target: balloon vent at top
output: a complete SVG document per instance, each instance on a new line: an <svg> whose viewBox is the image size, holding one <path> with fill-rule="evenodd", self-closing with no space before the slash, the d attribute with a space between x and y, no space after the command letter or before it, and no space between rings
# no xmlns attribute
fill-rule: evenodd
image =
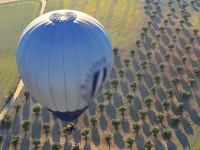
<svg viewBox="0 0 200 150"><path fill-rule="evenodd" d="M66 11L63 13L56 12L50 15L49 17L52 22L65 22L74 21L76 18L76 14L70 11Z"/></svg>

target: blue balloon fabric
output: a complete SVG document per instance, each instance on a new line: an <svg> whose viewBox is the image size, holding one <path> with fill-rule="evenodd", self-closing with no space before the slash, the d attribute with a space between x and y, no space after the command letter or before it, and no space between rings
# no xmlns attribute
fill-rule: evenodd
<svg viewBox="0 0 200 150"><path fill-rule="evenodd" d="M104 27L94 18L82 12L71 10L57 10L45 14L32 21L23 32L19 40L16 56L17 64L20 75L26 87L34 98L56 116L62 120L67 121L71 121L76 119L85 111L98 95L110 75L113 63L113 57L112 46L110 38Z"/></svg>

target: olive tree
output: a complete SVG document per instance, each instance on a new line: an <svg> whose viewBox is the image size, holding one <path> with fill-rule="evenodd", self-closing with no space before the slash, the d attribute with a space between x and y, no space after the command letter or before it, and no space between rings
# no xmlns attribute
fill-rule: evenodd
<svg viewBox="0 0 200 150"><path fill-rule="evenodd" d="M158 122L162 123L165 117L163 113L160 112L156 114L156 118Z"/></svg>
<svg viewBox="0 0 200 150"><path fill-rule="evenodd" d="M135 91L137 87L137 85L135 81L134 81L130 83L130 86L134 92L135 92Z"/></svg>
<svg viewBox="0 0 200 150"><path fill-rule="evenodd" d="M55 143L51 144L51 149L54 150L60 150L62 146L59 142L53 142Z"/></svg>
<svg viewBox="0 0 200 150"><path fill-rule="evenodd" d="M181 121L181 119L179 115L175 115L171 117L171 123L174 125L178 125Z"/></svg>
<svg viewBox="0 0 200 150"><path fill-rule="evenodd" d="M154 126L150 128L150 132L152 136L157 137L157 133L158 134L160 130L157 126Z"/></svg>
<svg viewBox="0 0 200 150"><path fill-rule="evenodd" d="M112 140L111 134L107 134L104 138L107 144L110 145L110 144L111 138Z"/></svg>
<svg viewBox="0 0 200 150"><path fill-rule="evenodd" d="M172 137L172 133L171 129L167 128L164 128L163 131L163 137L167 139L170 139Z"/></svg>
<svg viewBox="0 0 200 150"><path fill-rule="evenodd" d="M90 121L93 127L95 127L97 125L98 121L96 117L97 116L91 116L90 119Z"/></svg>
<svg viewBox="0 0 200 150"><path fill-rule="evenodd" d="M119 120L117 119L112 119L112 126L114 126L115 130L118 130L119 125L121 124Z"/></svg>
<svg viewBox="0 0 200 150"><path fill-rule="evenodd" d="M147 107L150 107L152 105L153 99L149 96L144 98L144 102Z"/></svg>
<svg viewBox="0 0 200 150"><path fill-rule="evenodd" d="M144 120L147 114L147 111L142 109L138 111L138 113L141 119L142 118Z"/></svg>
<svg viewBox="0 0 200 150"><path fill-rule="evenodd" d="M134 95L130 94L126 94L127 102L129 102L130 106L131 104L131 103L134 97Z"/></svg>
<svg viewBox="0 0 200 150"><path fill-rule="evenodd" d="M126 109L126 107L124 106L120 106L118 110L119 110L122 116L123 117L124 117Z"/></svg>
<svg viewBox="0 0 200 150"><path fill-rule="evenodd" d="M113 48L113 52L115 55L116 57L118 54L119 49L120 48L117 47Z"/></svg>
<svg viewBox="0 0 200 150"><path fill-rule="evenodd" d="M146 150L147 147L147 150L150 150L154 145L152 141L150 140L146 140L143 145L143 146Z"/></svg>
<svg viewBox="0 0 200 150"><path fill-rule="evenodd" d="M138 133L141 127L141 126L138 122L134 122L136 123L133 123L132 127L134 131L134 132Z"/></svg>
<svg viewBox="0 0 200 150"><path fill-rule="evenodd" d="M131 137L128 137L125 142L129 145L127 146L131 148L135 140Z"/></svg>
<svg viewBox="0 0 200 150"><path fill-rule="evenodd" d="M36 138L32 140L32 144L34 145L35 149L38 148L41 142L39 141L41 140Z"/></svg>
<svg viewBox="0 0 200 150"><path fill-rule="evenodd" d="M195 84L195 79L191 78L189 78L189 84L192 88Z"/></svg>
<svg viewBox="0 0 200 150"><path fill-rule="evenodd" d="M104 94L106 97L108 101L109 99L109 102L113 94L113 92L109 89L105 91Z"/></svg>
<svg viewBox="0 0 200 150"><path fill-rule="evenodd" d="M163 106L165 110L168 110L170 106L170 101L166 99L164 99L162 103L162 107Z"/></svg>
<svg viewBox="0 0 200 150"><path fill-rule="evenodd" d="M174 94L173 91L173 89L171 88L167 89L166 88L166 93L168 97L172 98Z"/></svg>

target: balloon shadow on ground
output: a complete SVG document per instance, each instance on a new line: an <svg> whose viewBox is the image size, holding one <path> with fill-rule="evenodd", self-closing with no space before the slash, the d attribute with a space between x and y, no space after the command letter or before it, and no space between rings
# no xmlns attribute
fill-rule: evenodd
<svg viewBox="0 0 200 150"><path fill-rule="evenodd" d="M38 102L33 96L32 99L33 104L38 103Z"/></svg>
<svg viewBox="0 0 200 150"><path fill-rule="evenodd" d="M71 150L72 148L72 144L67 141L66 141L64 145L64 150Z"/></svg>
<svg viewBox="0 0 200 150"><path fill-rule="evenodd" d="M28 120L29 119L30 107L30 101L28 100L27 99L23 107L23 111L22 116L23 114L23 120Z"/></svg>
<svg viewBox="0 0 200 150"><path fill-rule="evenodd" d="M30 141L29 137L30 136L26 137L23 138L20 146L20 150L28 150L30 146Z"/></svg>
<svg viewBox="0 0 200 150"><path fill-rule="evenodd" d="M155 149L158 150L158 149L162 150L166 150L165 145L164 147L163 143L158 140L157 139L154 143L155 145Z"/></svg>
<svg viewBox="0 0 200 150"><path fill-rule="evenodd" d="M114 141L116 145L119 149L124 149L125 144L123 138L123 137L120 132L116 132L118 133L114 133Z"/></svg>
<svg viewBox="0 0 200 150"><path fill-rule="evenodd" d="M73 137L75 144L81 143L81 137L80 130L76 130L76 131L73 135Z"/></svg>
<svg viewBox="0 0 200 150"><path fill-rule="evenodd" d="M106 112L107 116L111 119L115 119L116 117L116 111L115 106L111 103L109 103L106 107Z"/></svg>
<svg viewBox="0 0 200 150"><path fill-rule="evenodd" d="M124 105L122 99L121 95L114 93L113 96L114 99L114 103L115 107L119 108L119 107Z"/></svg>
<svg viewBox="0 0 200 150"><path fill-rule="evenodd" d="M32 124L32 139L36 138L40 139L41 137L41 127L42 129L41 121L37 119L36 118Z"/></svg>
<svg viewBox="0 0 200 150"><path fill-rule="evenodd" d="M89 107L89 114L91 115L95 115L96 113L96 103L94 101Z"/></svg>
<svg viewBox="0 0 200 150"><path fill-rule="evenodd" d="M49 140L45 141L45 142L42 148L44 150L50 150L50 141Z"/></svg>
<svg viewBox="0 0 200 150"><path fill-rule="evenodd" d="M107 130L108 126L108 122L104 115L101 115L100 120L100 126L102 131L103 131Z"/></svg>
<svg viewBox="0 0 200 150"><path fill-rule="evenodd" d="M135 140L136 146L138 150L142 150L143 149L144 139L142 135L140 135L136 134L136 136Z"/></svg>
<svg viewBox="0 0 200 150"><path fill-rule="evenodd" d="M129 109L130 113L130 115L131 119L135 122L138 122L139 121L139 117L137 113L138 109L137 109L131 105Z"/></svg>
<svg viewBox="0 0 200 150"><path fill-rule="evenodd" d="M55 142L60 142L60 126L58 120L56 120L54 126L53 124L52 133L52 141Z"/></svg>
<svg viewBox="0 0 200 150"><path fill-rule="evenodd" d="M42 107L42 114L43 122L45 123L49 123L50 121L50 117L49 112L46 108Z"/></svg>
<svg viewBox="0 0 200 150"><path fill-rule="evenodd" d="M129 120L122 119L121 122L122 129L124 133L130 133L130 125L128 121Z"/></svg>
<svg viewBox="0 0 200 150"><path fill-rule="evenodd" d="M178 129L173 131L175 132L175 133L179 141L184 148L187 147L191 148L190 147L190 145L186 135L180 130Z"/></svg>
<svg viewBox="0 0 200 150"><path fill-rule="evenodd" d="M129 91L128 87L127 82L123 81L120 81L121 88L121 92L122 91L124 96L127 96L125 95L129 93Z"/></svg>
<svg viewBox="0 0 200 150"><path fill-rule="evenodd" d="M91 138L93 142L96 146L99 146L100 144L100 138L98 130L96 128L92 128L94 129L90 129L92 130L92 134Z"/></svg>

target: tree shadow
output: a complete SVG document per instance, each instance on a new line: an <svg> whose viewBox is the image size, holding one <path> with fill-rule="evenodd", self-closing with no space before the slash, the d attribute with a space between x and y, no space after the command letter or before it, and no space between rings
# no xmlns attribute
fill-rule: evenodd
<svg viewBox="0 0 200 150"><path fill-rule="evenodd" d="M159 17L155 17L154 20L156 23L160 24L161 23L161 19Z"/></svg>
<svg viewBox="0 0 200 150"><path fill-rule="evenodd" d="M155 108L158 112L162 112L163 113L164 112L163 109L161 101L159 101L156 97L155 99Z"/></svg>
<svg viewBox="0 0 200 150"><path fill-rule="evenodd" d="M135 140L136 146L138 150L142 150L143 149L144 139L142 135L140 135L136 134L136 136Z"/></svg>
<svg viewBox="0 0 200 150"><path fill-rule="evenodd" d="M144 79L144 80L146 84L148 87L149 88L151 88L153 85L152 76L147 72L146 74L145 72Z"/></svg>
<svg viewBox="0 0 200 150"><path fill-rule="evenodd" d="M182 50L179 49L179 47L176 47L176 49L180 57L184 55L182 51Z"/></svg>
<svg viewBox="0 0 200 150"><path fill-rule="evenodd" d="M42 114L43 122L45 123L49 123L50 121L50 117L49 112L46 108L42 107Z"/></svg>
<svg viewBox="0 0 200 150"><path fill-rule="evenodd" d="M193 10L196 12L199 12L199 9L197 7L193 6Z"/></svg>
<svg viewBox="0 0 200 150"><path fill-rule="evenodd" d="M149 31L154 38L156 34L157 33L153 30L155 29L150 28L150 31Z"/></svg>
<svg viewBox="0 0 200 150"><path fill-rule="evenodd" d="M159 45L159 49L162 55L165 55L167 52L166 49L163 47L163 45ZM163 61L159 53L155 53L155 57L156 57L156 59L158 59L161 60L158 63L161 63ZM158 58L158 57L160 57ZM159 56L158 56L159 55ZM159 58L160 58L160 59Z"/></svg>
<svg viewBox="0 0 200 150"><path fill-rule="evenodd" d="M149 68L152 74L158 74L158 71L155 64L151 62L149 62ZM161 59L162 59L162 58L161 57Z"/></svg>
<svg viewBox="0 0 200 150"><path fill-rule="evenodd" d="M52 141L55 142L60 142L60 126L58 120L56 120L53 126L52 131Z"/></svg>
<svg viewBox="0 0 200 150"><path fill-rule="evenodd" d="M49 139L47 140L46 140L42 148L44 150L50 150L50 143Z"/></svg>
<svg viewBox="0 0 200 150"><path fill-rule="evenodd" d="M163 82L166 89L172 88L171 87L171 85L169 79L168 80L167 76L163 75Z"/></svg>
<svg viewBox="0 0 200 150"><path fill-rule="evenodd" d="M145 10L145 14L148 16L149 16L151 15L150 11L147 10L146 12Z"/></svg>
<svg viewBox="0 0 200 150"><path fill-rule="evenodd" d="M26 139L26 137L23 138L20 146L20 150L28 150L30 146L30 142L29 135Z"/></svg>
<svg viewBox="0 0 200 150"><path fill-rule="evenodd" d="M72 148L72 144L67 141L66 141L64 145L64 150L71 150Z"/></svg>
<svg viewBox="0 0 200 150"><path fill-rule="evenodd" d="M73 137L75 144L81 143L81 137L80 130L76 130L76 131L73 135ZM97 136L98 136L98 135L97 134Z"/></svg>
<svg viewBox="0 0 200 150"><path fill-rule="evenodd" d="M169 37L164 34L161 38L163 42L166 46L169 44L170 44L170 39L168 38Z"/></svg>
<svg viewBox="0 0 200 150"><path fill-rule="evenodd" d="M108 122L104 115L101 115L100 120L100 126L102 131L103 131L107 130L108 124Z"/></svg>
<svg viewBox="0 0 200 150"><path fill-rule="evenodd" d="M143 94L141 94L143 101L145 97L149 96L149 93L145 86L143 86L139 85L138 88L140 92L141 93ZM136 104L135 106L137 106Z"/></svg>
<svg viewBox="0 0 200 150"><path fill-rule="evenodd" d="M185 46L186 44L186 42L184 38L179 38L179 42L181 46Z"/></svg>
<svg viewBox="0 0 200 150"><path fill-rule="evenodd" d="M158 26L156 22L153 22L152 25L154 29L154 30L158 30Z"/></svg>
<svg viewBox="0 0 200 150"><path fill-rule="evenodd" d="M177 129L178 130L174 130L175 133L179 141L184 148L189 147L190 147L189 141L188 141L187 137L181 130Z"/></svg>
<svg viewBox="0 0 200 150"><path fill-rule="evenodd" d="M113 67L110 75L110 79L115 79L113 78L117 79L117 75Z"/></svg>
<svg viewBox="0 0 200 150"><path fill-rule="evenodd" d="M163 87L158 87L157 92L158 96L161 101L167 98L165 97L167 96L165 90L164 91Z"/></svg>
<svg viewBox="0 0 200 150"><path fill-rule="evenodd" d="M2 148L3 150L9 150L11 144L12 135L14 135L12 134L12 130L10 131L10 129L4 129L5 131L3 136L4 136L4 140L2 144ZM10 131L10 132L9 132Z"/></svg>
<svg viewBox="0 0 200 150"><path fill-rule="evenodd" d="M132 71L128 70L126 72L126 77L129 83L133 82L134 81L134 77Z"/></svg>
<svg viewBox="0 0 200 150"><path fill-rule="evenodd" d="M83 150L91 150L91 148L90 144L85 144L83 148Z"/></svg>
<svg viewBox="0 0 200 150"><path fill-rule="evenodd" d="M172 16L176 19L178 19L178 15L177 17L174 13Z"/></svg>
<svg viewBox="0 0 200 150"><path fill-rule="evenodd" d="M151 46L152 38L150 38L147 36L145 36L145 41L142 42L143 46L147 52L149 50ZM152 28L152 30L153 30L153 29Z"/></svg>
<svg viewBox="0 0 200 150"><path fill-rule="evenodd" d="M177 72L173 70L175 69L172 68L172 66L169 66L170 73L172 77L175 76L177 76ZM175 64L175 63L174 62L174 64Z"/></svg>
<svg viewBox="0 0 200 150"><path fill-rule="evenodd" d="M83 121L85 126L88 127L89 125L88 118L88 114L87 116L86 111L83 116Z"/></svg>
<svg viewBox="0 0 200 150"><path fill-rule="evenodd" d="M169 141L168 139L167 144L168 150L177 150L177 146L172 142L174 141Z"/></svg>
<svg viewBox="0 0 200 150"><path fill-rule="evenodd" d="M115 66L119 69L119 68L123 68L123 65L122 64L119 56L118 56L114 58L114 62Z"/></svg>
<svg viewBox="0 0 200 150"><path fill-rule="evenodd" d="M197 112L193 109L188 109L188 113L189 113L191 119L195 124L200 125L200 118Z"/></svg>
<svg viewBox="0 0 200 150"><path fill-rule="evenodd" d="M23 111L22 116L23 114L23 120L28 120L29 119L30 109L30 101L28 100L26 100L26 102L23 107Z"/></svg>
<svg viewBox="0 0 200 150"><path fill-rule="evenodd" d="M96 114L96 103L94 101L89 107L88 111L89 109L89 113L91 116Z"/></svg>
<svg viewBox="0 0 200 150"><path fill-rule="evenodd" d="M173 33L171 29L168 27L167 26L166 30L169 36L171 37Z"/></svg>
<svg viewBox="0 0 200 150"><path fill-rule="evenodd" d="M119 149L124 149L125 144L123 138L123 137L120 132L116 132L118 133L114 133L114 141L116 145Z"/></svg>
<svg viewBox="0 0 200 150"><path fill-rule="evenodd" d="M185 23L188 27L192 27L193 26L190 22L186 21Z"/></svg>
<svg viewBox="0 0 200 150"><path fill-rule="evenodd" d="M122 119L121 122L121 124L123 132L128 133L130 133L130 125L128 121L129 120Z"/></svg>
<svg viewBox="0 0 200 150"><path fill-rule="evenodd" d="M190 36L191 35L189 31L185 28L182 29L182 30L186 38Z"/></svg>
<svg viewBox="0 0 200 150"><path fill-rule="evenodd" d="M118 107L123 106L123 103L121 95L120 95L116 93L113 94L114 99L114 103L115 107L120 108Z"/></svg>
<svg viewBox="0 0 200 150"><path fill-rule="evenodd" d="M120 80L121 90L123 92L124 96L127 96L125 95L129 93L129 91L128 87L127 82L121 81ZM115 95L115 94L114 93L114 95Z"/></svg>
<svg viewBox="0 0 200 150"><path fill-rule="evenodd" d="M162 19L164 18L162 14L163 13L158 13L159 18Z"/></svg>
<svg viewBox="0 0 200 150"><path fill-rule="evenodd" d="M110 88L110 84L109 80L107 80L104 85L105 89L110 89L111 87ZM110 77L111 79L111 76Z"/></svg>
<svg viewBox="0 0 200 150"><path fill-rule="evenodd" d="M146 60L146 56L144 54L140 49L138 52L140 60Z"/></svg>
<svg viewBox="0 0 200 150"><path fill-rule="evenodd" d="M171 26L172 26L176 25L174 21L170 19L169 22Z"/></svg>
<svg viewBox="0 0 200 150"><path fill-rule="evenodd" d="M184 118L183 117L181 121L186 134L189 135L193 135L194 133L193 128L192 130L191 124L187 121L188 120Z"/></svg>
<svg viewBox="0 0 200 150"><path fill-rule="evenodd" d="M104 98L102 93L101 92L97 98L96 97L97 103L104 103Z"/></svg>
<svg viewBox="0 0 200 150"><path fill-rule="evenodd" d="M150 136L150 130L149 132L150 127L145 120L144 122L143 120L142 129L144 134L148 137Z"/></svg>
<svg viewBox="0 0 200 150"><path fill-rule="evenodd" d="M14 135L18 135L20 130L20 121L19 114L15 114L15 118L14 118L12 130Z"/></svg>
<svg viewBox="0 0 200 150"><path fill-rule="evenodd" d="M107 116L111 119L115 119L116 117L116 110L113 104L109 103L106 107L106 112Z"/></svg>
<svg viewBox="0 0 200 150"><path fill-rule="evenodd" d="M36 138L40 139L41 135L41 130L42 128L41 121L37 119L36 118L32 124L32 137L33 139Z"/></svg>
<svg viewBox="0 0 200 150"><path fill-rule="evenodd" d="M139 118L138 113L135 113L139 110L140 110L137 106L137 110L136 107L134 107L131 105L129 109L130 113L130 114L131 119L135 122L138 122L139 120ZM140 103L140 108L142 108L141 105Z"/></svg>
<svg viewBox="0 0 200 150"><path fill-rule="evenodd" d="M139 61L134 59L132 62L134 68L136 72L140 70L140 67L138 63L138 62Z"/></svg>
<svg viewBox="0 0 200 150"><path fill-rule="evenodd" d="M154 125L156 121L156 114L153 110L149 109L147 113L149 120L152 125Z"/></svg>
<svg viewBox="0 0 200 150"><path fill-rule="evenodd" d="M158 140L157 139L154 143L155 145L154 146L156 150L158 149L162 150L166 150L165 145L164 147L163 143Z"/></svg>
<svg viewBox="0 0 200 150"><path fill-rule="evenodd" d="M98 131L97 128L90 129L92 130L91 140L92 138L93 143L97 146L101 145L100 144L100 136Z"/></svg>

